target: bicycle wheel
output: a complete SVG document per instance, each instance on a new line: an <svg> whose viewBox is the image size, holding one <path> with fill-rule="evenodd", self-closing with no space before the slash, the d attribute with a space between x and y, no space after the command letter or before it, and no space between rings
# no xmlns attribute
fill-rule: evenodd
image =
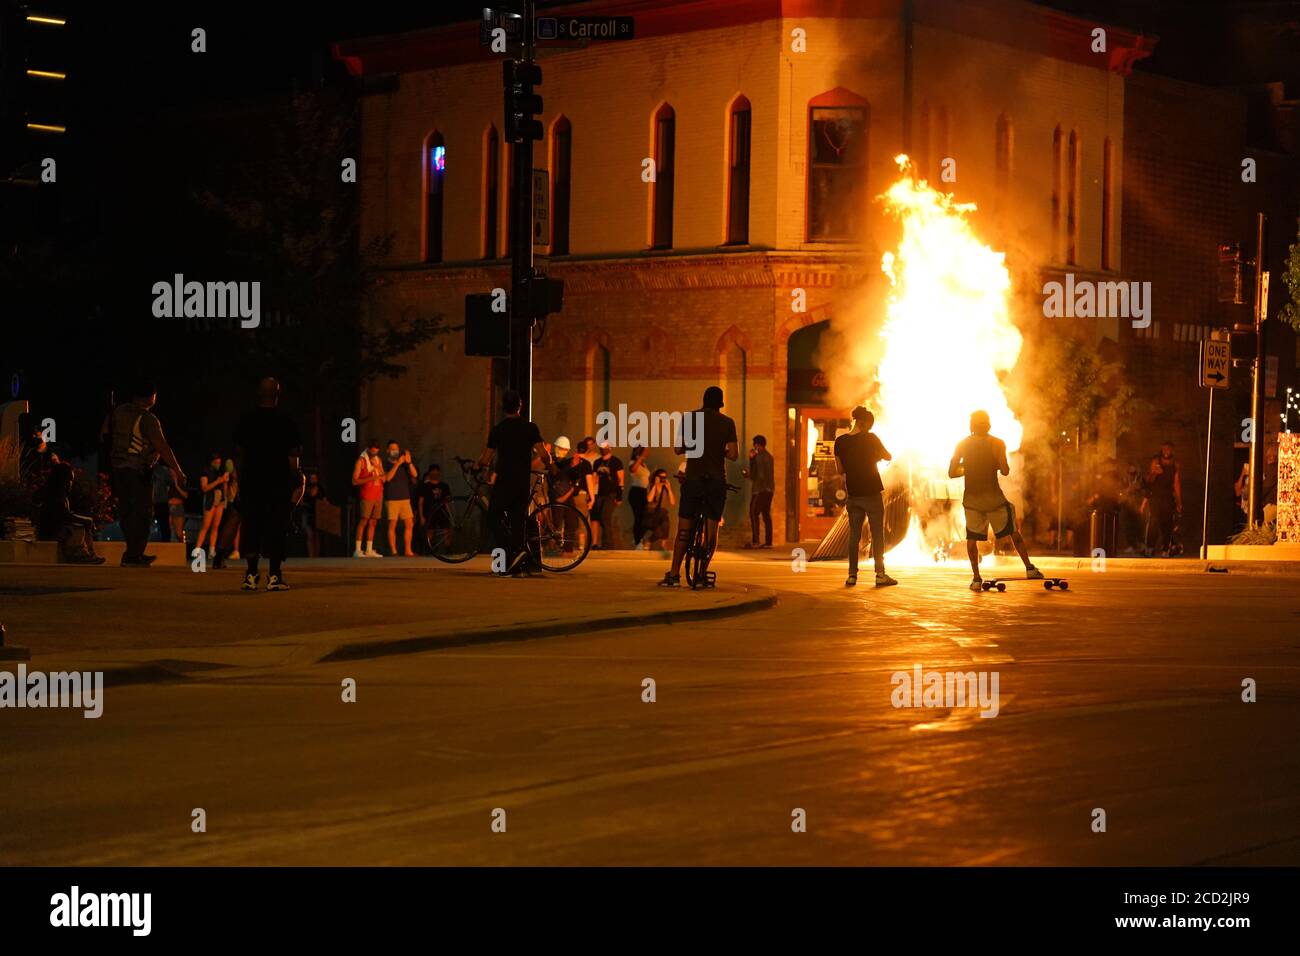
<svg viewBox="0 0 1300 956"><path fill-rule="evenodd" d="M709 554L709 550L707 546L707 526L704 518L699 518L692 530L692 537L686 552L684 562L684 571L688 585L694 590L705 582L705 575Z"/></svg>
<svg viewBox="0 0 1300 956"><path fill-rule="evenodd" d="M447 501L440 512L435 512L434 519L425 533L430 552L435 558L446 563L462 563L482 552L488 528L487 513L480 499L476 497L456 496Z"/></svg>
<svg viewBox="0 0 1300 956"><path fill-rule="evenodd" d="M544 570L557 573L572 570L585 559L591 548L591 534L588 519L576 508L570 505L557 503L547 503L536 508L529 516L527 546Z"/></svg>

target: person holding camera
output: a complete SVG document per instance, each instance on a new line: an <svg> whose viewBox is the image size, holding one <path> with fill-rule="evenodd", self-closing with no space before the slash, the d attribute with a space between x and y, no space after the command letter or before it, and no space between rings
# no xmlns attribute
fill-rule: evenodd
<svg viewBox="0 0 1300 956"><path fill-rule="evenodd" d="M654 471L650 479L643 521L643 540L647 551L656 549L665 552L669 550L670 522L670 509L676 505L676 499L666 470L661 468Z"/></svg>
<svg viewBox="0 0 1300 956"><path fill-rule="evenodd" d="M413 557L412 542L414 519L411 497L413 483L418 477L417 468L412 462L409 450L403 451L395 440L387 442L387 469L384 476L383 499L389 549L391 555L397 556L396 533L398 521L404 522L404 556Z"/></svg>

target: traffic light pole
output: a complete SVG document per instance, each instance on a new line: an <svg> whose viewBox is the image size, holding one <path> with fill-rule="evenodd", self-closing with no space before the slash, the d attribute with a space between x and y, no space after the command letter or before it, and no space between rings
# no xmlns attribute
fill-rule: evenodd
<svg viewBox="0 0 1300 956"><path fill-rule="evenodd" d="M527 136L512 144L512 179L515 205L511 213L511 277L509 387L520 394L523 401L522 414L527 419L531 411L533 310L529 298L529 280L533 267L533 205L532 184L533 140ZM522 0L521 48L520 59L530 66L534 60L534 0Z"/></svg>

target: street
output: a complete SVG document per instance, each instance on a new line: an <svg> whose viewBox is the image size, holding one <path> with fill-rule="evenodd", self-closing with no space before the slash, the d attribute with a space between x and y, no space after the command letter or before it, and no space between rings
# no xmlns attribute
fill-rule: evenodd
<svg viewBox="0 0 1300 956"><path fill-rule="evenodd" d="M843 561L792 570L789 557L721 555L718 578L776 590L778 606L715 619L568 634L318 665L193 668L182 682L108 686L103 717L89 721L77 710L5 710L0 863L7 865L432 865L573 864L1096 865L1297 864L1300 860L1300 658L1298 577L1143 570L1072 571L1066 594L1015 580L1004 594L968 592L968 568L892 568L900 587L845 589ZM654 598L661 562L603 553L566 580L488 581L515 601L579 619L618 587ZM891 674L922 670L998 673L997 716L984 719L974 707L895 708ZM230 641L213 598L189 596L185 644ZM295 565L292 580L325 605L333 588L366 593L363 574L341 580ZM411 588L454 587L456 568L407 571ZM158 578L160 614L176 614L168 593L186 583L179 570ZM58 595L5 598L26 619ZM206 812L206 833L190 829L195 807ZM1258 703L1241 700L1246 678L1256 682ZM356 680L356 703L341 700L347 678ZM289 595L231 595L270 604ZM645 678L654 680L654 702L643 702ZM1097 808L1105 811L1105 832L1094 832ZM791 830L802 809L807 832Z"/></svg>

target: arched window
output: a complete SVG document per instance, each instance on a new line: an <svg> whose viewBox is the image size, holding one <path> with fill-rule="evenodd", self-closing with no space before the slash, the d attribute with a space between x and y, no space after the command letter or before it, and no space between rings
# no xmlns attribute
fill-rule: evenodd
<svg viewBox="0 0 1300 956"><path fill-rule="evenodd" d="M727 223L726 244L746 244L749 240L750 157L751 151L751 105L742 94L732 102L729 115L728 185L727 198Z"/></svg>
<svg viewBox="0 0 1300 956"><path fill-rule="evenodd" d="M1114 269L1113 240L1114 170L1112 141L1107 137L1103 144L1103 167L1101 221L1101 269L1106 270Z"/></svg>
<svg viewBox="0 0 1300 956"><path fill-rule="evenodd" d="M446 162L446 153L443 135L433 130L426 139L424 151L425 193L424 224L424 262L440 263L443 258L443 212L444 178Z"/></svg>
<svg viewBox="0 0 1300 956"><path fill-rule="evenodd" d="M483 238L482 255L483 259L496 259L498 254L499 199L500 167L500 139L495 126L490 126L485 136L483 183L483 219L482 232Z"/></svg>
<svg viewBox="0 0 1300 956"><path fill-rule="evenodd" d="M1078 250L1079 206L1078 197L1079 184L1080 143L1077 131L1072 130L1069 138L1067 196L1067 264L1077 264Z"/></svg>
<svg viewBox="0 0 1300 956"><path fill-rule="evenodd" d="M1012 170L1013 134L1011 122L1007 114L1003 113L998 118L996 126L995 153L995 183L998 192L1004 194L1008 188Z"/></svg>
<svg viewBox="0 0 1300 956"><path fill-rule="evenodd" d="M673 244L673 222L675 155L675 112L669 104L663 104L655 114L653 128L653 147L652 156L654 163L653 206L651 249L671 249Z"/></svg>
<svg viewBox="0 0 1300 956"><path fill-rule="evenodd" d="M1059 124L1055 129L1053 135L1052 157L1053 161L1051 205L1051 223L1053 258L1057 262L1061 261L1061 222L1062 204L1061 200L1063 176L1063 134Z"/></svg>
<svg viewBox="0 0 1300 956"><path fill-rule="evenodd" d="M807 205L807 241L852 240L857 238L867 196L866 170L869 105L865 99L841 87L813 98L809 103Z"/></svg>
<svg viewBox="0 0 1300 956"><path fill-rule="evenodd" d="M550 214L551 234L550 239L551 255L565 255L569 253L569 232L570 216L572 143L571 124L566 117L560 116L552 126L551 151L551 186L552 192Z"/></svg>

